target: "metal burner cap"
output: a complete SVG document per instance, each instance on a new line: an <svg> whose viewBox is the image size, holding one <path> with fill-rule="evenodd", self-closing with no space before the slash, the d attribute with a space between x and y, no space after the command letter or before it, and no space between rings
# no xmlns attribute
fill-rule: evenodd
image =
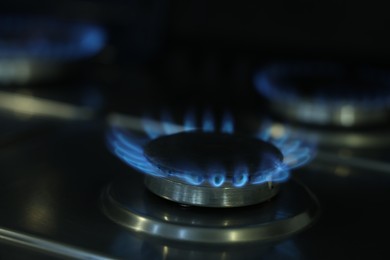
<svg viewBox="0 0 390 260"><path fill-rule="evenodd" d="M249 173L253 174L273 170L276 164L283 161L283 156L281 152L271 144L255 138L237 135L218 133L211 133L195 131L193 132L184 132L172 135L164 136L151 141L144 149L144 153L147 159L153 164L162 170L168 173L172 173L177 175L194 174L207 178L214 173L224 172L226 178L232 177L236 169L241 166L245 166Z"/></svg>

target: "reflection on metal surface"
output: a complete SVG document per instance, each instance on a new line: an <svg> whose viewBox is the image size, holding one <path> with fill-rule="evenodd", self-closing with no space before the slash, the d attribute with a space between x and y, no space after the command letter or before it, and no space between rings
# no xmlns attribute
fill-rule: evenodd
<svg viewBox="0 0 390 260"><path fill-rule="evenodd" d="M279 120L275 120L267 119L265 124L269 126L270 129L282 127L288 131L292 138L294 138L304 141L302 142L314 143L320 147L333 148L340 148L365 149L376 148L380 149L387 148L390 144L389 127L384 127L372 129L359 129L344 131L339 129L317 128L313 128L305 126L301 126L294 124L284 124Z"/></svg>
<svg viewBox="0 0 390 260"><path fill-rule="evenodd" d="M45 254L80 259L113 259L106 256L93 252L79 248L53 241L47 240L31 235L23 234L20 232L16 232L8 229L0 228L0 239L4 242L16 245L26 247L32 250L37 250Z"/></svg>
<svg viewBox="0 0 390 260"><path fill-rule="evenodd" d="M347 167L343 166L337 166L334 171L335 175L339 176L340 177L348 177L351 173L351 169Z"/></svg>
<svg viewBox="0 0 390 260"><path fill-rule="evenodd" d="M192 260L207 259L254 260L263 259L268 260L281 259L300 260L305 259L293 240L286 240L281 242L277 241L264 243L264 242L244 244L234 244L227 246L226 244L220 245L215 245L184 243L172 242L162 239L155 239L141 238L129 241L125 234L120 234L113 242L112 247L119 253L120 259L161 259L180 260L184 259ZM131 252L138 252L135 254L127 255L125 254L121 255L120 253L130 249Z"/></svg>
<svg viewBox="0 0 390 260"><path fill-rule="evenodd" d="M386 173L390 173L390 163L376 160L372 160L364 158L359 157L341 156L333 153L327 152L320 152L317 157L319 161L325 162L332 165L335 163L339 163L343 165L346 165L359 168L359 169L379 172ZM344 173L344 175L349 175Z"/></svg>
<svg viewBox="0 0 390 260"><path fill-rule="evenodd" d="M33 66L31 62L27 60L20 60L22 59L14 60L13 60L4 59L0 60L0 82L4 84L6 84L11 82L15 82L21 84L28 82L28 80L30 80L32 73L33 75L32 70L36 70L38 69L34 66ZM39 69L37 73L38 74L40 74Z"/></svg>
<svg viewBox="0 0 390 260"><path fill-rule="evenodd" d="M28 198L26 198L29 202L27 207L24 210L24 225L25 225L38 232L55 232L57 225L56 220L58 216L58 213L54 206L56 205L52 205L52 201L54 201L55 194L50 194L52 195L45 194L45 191L48 190L45 186L35 185L39 188L43 188L44 189L37 190L35 194Z"/></svg>
<svg viewBox="0 0 390 260"><path fill-rule="evenodd" d="M259 241L267 241L284 238L309 226L317 216L319 208L316 200L310 192L303 186L293 181L285 184L281 193L269 202L248 207L242 207L238 210L226 208L222 209L191 207L183 207L178 204L164 200L151 194L141 185L133 185L141 181L139 176L134 176L127 179L121 179L111 184L104 192L102 198L102 207L106 215L114 221L138 233L145 234L162 239L214 244L233 243L241 243ZM277 214L279 218L275 218L276 213L282 209L289 214Z"/></svg>
<svg viewBox="0 0 390 260"><path fill-rule="evenodd" d="M357 120L356 117L356 112L354 111L354 107L350 105L343 105L340 110L340 121L341 125L348 127L349 126L353 126Z"/></svg>
<svg viewBox="0 0 390 260"><path fill-rule="evenodd" d="M172 180L165 178L160 178L149 176L145 176L145 184L148 189L157 195L169 200L174 201L178 203L206 207L238 207L251 205L267 201L277 194L279 186L277 183L273 183L269 187L269 183L265 183L257 185L253 185L243 188L239 188L232 186L228 187L218 188L207 186L196 186L187 184L176 180Z"/></svg>
<svg viewBox="0 0 390 260"><path fill-rule="evenodd" d="M93 118L94 114L94 110L84 107L79 107L72 105L60 102L53 101L29 95L25 95L16 93L12 93L0 91L0 111L2 110L5 112L31 116L46 117L62 119L73 120L88 120Z"/></svg>

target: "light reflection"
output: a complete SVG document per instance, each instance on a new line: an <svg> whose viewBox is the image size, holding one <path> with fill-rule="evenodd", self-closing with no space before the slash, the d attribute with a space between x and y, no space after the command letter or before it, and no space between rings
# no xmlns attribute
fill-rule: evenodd
<svg viewBox="0 0 390 260"><path fill-rule="evenodd" d="M351 169L348 167L341 166L337 166L335 170L334 169L334 174L340 177L341 177L345 178L350 176L351 174Z"/></svg>
<svg viewBox="0 0 390 260"><path fill-rule="evenodd" d="M28 60L18 59L15 60L11 59L2 59L4 60L0 60L0 83L7 84L11 82L14 82L19 84L23 84L27 82L31 77L33 68L34 68L33 64L29 61Z"/></svg>
<svg viewBox="0 0 390 260"><path fill-rule="evenodd" d="M145 230L145 225L147 225L148 220L142 217L138 217L137 220L136 224L134 226L134 230L139 231L141 231Z"/></svg>
<svg viewBox="0 0 390 260"><path fill-rule="evenodd" d="M58 198L62 191L61 179L56 175L48 174L38 179L32 177L29 184L32 192L27 191L28 196L25 196L24 203L22 203L26 206L21 208L22 212L20 215L22 216L23 225L34 231L41 233L43 232L48 233L56 232L58 227L58 219L59 209L57 204ZM49 167L48 169L44 169L44 172L50 173L54 170Z"/></svg>
<svg viewBox="0 0 390 260"><path fill-rule="evenodd" d="M169 247L167 246L163 246L162 254L163 258L164 259L168 259L169 255Z"/></svg>
<svg viewBox="0 0 390 260"><path fill-rule="evenodd" d="M340 110L340 121L343 126L351 126L355 123L355 119L356 113L354 107L350 105L343 105Z"/></svg>
<svg viewBox="0 0 390 260"><path fill-rule="evenodd" d="M185 229L180 229L179 232L179 238L184 239L186 238L187 234L187 230Z"/></svg>
<svg viewBox="0 0 390 260"><path fill-rule="evenodd" d="M238 235L239 237L239 233L235 231L230 231L228 235L230 240L231 241L233 242L238 240L239 239Z"/></svg>
<svg viewBox="0 0 390 260"><path fill-rule="evenodd" d="M22 94L0 91L0 110L4 110L6 112L14 113L23 115L45 117L50 117L62 119L73 120L87 120L93 118L94 114L94 111L88 108L74 106L69 104L49 100L45 99Z"/></svg>

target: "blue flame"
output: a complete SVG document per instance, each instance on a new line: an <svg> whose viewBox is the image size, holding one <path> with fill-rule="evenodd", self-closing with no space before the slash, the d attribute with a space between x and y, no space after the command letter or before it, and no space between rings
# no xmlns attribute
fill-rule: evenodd
<svg viewBox="0 0 390 260"><path fill-rule="evenodd" d="M30 16L3 16L0 16L0 58L22 58L68 60L75 60L92 56L102 50L106 42L106 33L101 27L91 24L66 21L46 17Z"/></svg>
<svg viewBox="0 0 390 260"><path fill-rule="evenodd" d="M230 133L230 134L234 133L234 121L232 115L229 113L225 112L222 119L222 123L221 132L226 133Z"/></svg>
<svg viewBox="0 0 390 260"><path fill-rule="evenodd" d="M152 119L148 117L144 117L142 121L144 130L146 134L147 134L150 139L154 139L160 136L161 131L159 128L160 125L159 125L152 120Z"/></svg>
<svg viewBox="0 0 390 260"><path fill-rule="evenodd" d="M178 132L177 127L175 127L175 123L171 114L166 111L163 111L161 115L161 122L163 129L164 133L170 135Z"/></svg>
<svg viewBox="0 0 390 260"><path fill-rule="evenodd" d="M196 186L203 184L205 181L205 177L200 174L190 173L185 173L179 174L175 173L171 173L171 176L173 176L189 184Z"/></svg>
<svg viewBox="0 0 390 260"><path fill-rule="evenodd" d="M237 167L236 168L233 174L233 178L232 180L233 186L238 187L242 187L246 185L248 183L249 179L249 171L246 165L241 165Z"/></svg>
<svg viewBox="0 0 390 260"><path fill-rule="evenodd" d="M304 143L300 140L292 138L288 127L283 126L278 124L274 124L270 121L266 121L262 126L257 136L261 139L265 141L269 142L275 145L282 153L284 157L283 163L288 166L289 169L292 169L300 167L308 163L312 159L315 154L315 150L312 144Z"/></svg>
<svg viewBox="0 0 390 260"><path fill-rule="evenodd" d="M221 173L217 173L211 174L211 175L209 179L210 184L215 187L220 187L225 183L226 177L226 173L224 172L219 172Z"/></svg>
<svg viewBox="0 0 390 260"><path fill-rule="evenodd" d="M184 131L191 131L196 129L196 114L194 109L189 109L184 119Z"/></svg>
<svg viewBox="0 0 390 260"><path fill-rule="evenodd" d="M164 172L157 169L144 157L143 152L143 147L144 143L139 139L132 136L128 133L126 133L119 129L114 128L107 134L107 142L110 149L115 155L127 164L132 167L140 171L154 176L163 177L167 176Z"/></svg>
<svg viewBox="0 0 390 260"><path fill-rule="evenodd" d="M203 131L208 132L213 132L215 128L214 116L210 110L206 110L204 114L203 123Z"/></svg>
<svg viewBox="0 0 390 260"><path fill-rule="evenodd" d="M197 126L195 110L187 112L185 117L183 126L176 124L170 114L164 113L161 115L162 123L154 121L149 117L144 119L143 123L146 136L143 138L133 135L118 128L112 128L108 135L108 144L113 153L127 164L143 173L164 178L176 178L191 185L209 185L213 187L222 187L226 184L239 188L250 184L255 185L270 182L282 182L287 180L292 169L299 167L307 163L313 156L313 149L299 140L294 140L286 129L282 128L275 128L272 124L268 123L264 124L257 135L258 138L271 143L281 151L284 157L283 162L276 161L266 170L256 173L250 172L249 166L243 163L235 165L234 169L226 170L220 165L214 165L208 170L201 172L169 172L162 170L155 166L146 159L143 152L143 147L152 139L182 131L191 131L195 129L206 131L215 131L215 124L214 116L210 111L206 111L202 118L200 129ZM221 122L221 132L228 133L234 133L234 124L232 115L226 113L223 117L223 122Z"/></svg>

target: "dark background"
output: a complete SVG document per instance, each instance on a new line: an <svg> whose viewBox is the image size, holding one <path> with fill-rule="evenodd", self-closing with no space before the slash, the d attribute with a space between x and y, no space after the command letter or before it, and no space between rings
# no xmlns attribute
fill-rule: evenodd
<svg viewBox="0 0 390 260"><path fill-rule="evenodd" d="M108 110L127 110L129 98L137 93L138 98L130 103L171 104L186 105L190 102L215 105L244 107L259 103L258 95L253 90L253 75L256 70L268 61L293 59L298 60L314 59L347 63L365 63L386 66L390 59L390 40L387 29L390 24L387 7L360 1L332 0L312 1L308 0L292 1L286 0L264 1L181 1L174 0L121 1L15 1L0 3L1 14L35 14L96 22L107 28L109 43L97 61L89 78L104 84L104 95L109 101Z"/></svg>

